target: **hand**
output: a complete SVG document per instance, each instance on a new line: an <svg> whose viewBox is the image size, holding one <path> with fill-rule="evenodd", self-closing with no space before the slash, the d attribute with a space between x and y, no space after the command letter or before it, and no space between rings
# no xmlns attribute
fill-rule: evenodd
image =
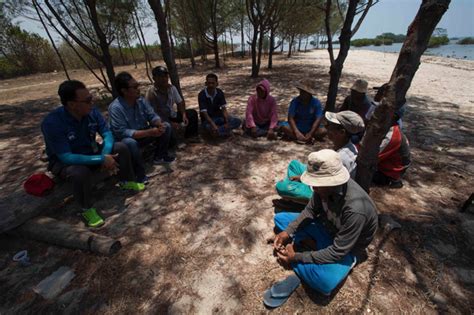
<svg viewBox="0 0 474 315"><path fill-rule="evenodd" d="M270 140L276 140L276 135L273 129L269 129L268 133L267 134L267 139Z"/></svg>
<svg viewBox="0 0 474 315"><path fill-rule="evenodd" d="M153 137L158 137L162 135L165 131L165 127L166 128L163 124L160 123L154 128L149 129L150 136Z"/></svg>
<svg viewBox="0 0 474 315"><path fill-rule="evenodd" d="M189 122L188 118L187 117L186 112L183 112L182 116L182 120L184 124L184 126L188 126Z"/></svg>
<svg viewBox="0 0 474 315"><path fill-rule="evenodd" d="M256 138L257 136L257 129L258 128L254 127L250 129L251 135L252 137Z"/></svg>
<svg viewBox="0 0 474 315"><path fill-rule="evenodd" d="M277 261L286 269L291 269L291 263L295 261L295 253L294 249L293 244L288 244L284 249L277 251L276 250L277 258L278 256Z"/></svg>
<svg viewBox="0 0 474 315"><path fill-rule="evenodd" d="M301 176L299 175L297 176L292 176L289 178L292 182L293 181L301 182Z"/></svg>
<svg viewBox="0 0 474 315"><path fill-rule="evenodd" d="M214 135L218 135L218 128L216 124L214 123L212 124L211 125L211 133Z"/></svg>
<svg viewBox="0 0 474 315"><path fill-rule="evenodd" d="M300 131L296 131L296 139L300 141L307 141L305 137Z"/></svg>
<svg viewBox="0 0 474 315"><path fill-rule="evenodd" d="M104 160L102 164L102 168L106 170L113 172L111 173L116 173L116 172L118 169L118 164L115 159L116 158L118 158L118 154L114 154L114 155L109 154L104 156Z"/></svg>
<svg viewBox="0 0 474 315"><path fill-rule="evenodd" d="M279 251L284 249L284 245L285 245L289 242L290 238L289 234L285 231L283 231L276 235L275 239L274 240L273 246L275 250Z"/></svg>

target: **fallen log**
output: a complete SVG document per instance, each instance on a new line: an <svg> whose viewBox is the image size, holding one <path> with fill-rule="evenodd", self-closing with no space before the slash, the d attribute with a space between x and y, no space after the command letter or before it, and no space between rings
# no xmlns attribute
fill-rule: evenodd
<svg viewBox="0 0 474 315"><path fill-rule="evenodd" d="M40 216L29 220L24 224L9 232L8 234L27 238L72 249L79 249L103 255L113 255L121 249L121 242L113 239L109 237L96 234L85 228L74 226L69 224L49 217Z"/></svg>

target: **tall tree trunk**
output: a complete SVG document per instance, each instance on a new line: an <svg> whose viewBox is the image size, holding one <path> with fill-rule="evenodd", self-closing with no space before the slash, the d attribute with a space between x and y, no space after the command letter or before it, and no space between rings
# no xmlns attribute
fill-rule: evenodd
<svg viewBox="0 0 474 315"><path fill-rule="evenodd" d="M332 44L332 40L329 22L329 18L331 7L331 1L328 0L329 6L327 7L326 20L326 25L328 40L328 51L330 55L331 66L330 67L330 82L328 90L326 105L325 111L334 111L338 89L338 84L342 73L343 65L348 53L350 46L350 40L352 36L352 32L351 28L357 8L358 0L350 0L346 15L339 39L340 45L338 56L335 60Z"/></svg>
<svg viewBox="0 0 474 315"><path fill-rule="evenodd" d="M136 10L135 9L134 14L134 15L136 19L136 24L138 27L139 34L138 35L139 39L141 36L142 47L145 57L145 61L147 65L147 77L149 78L150 82L153 82L150 73L153 67L152 62L151 64L151 59L148 48L143 31L141 25L140 21L137 14ZM150 69L148 72L148 68Z"/></svg>
<svg viewBox="0 0 474 315"><path fill-rule="evenodd" d="M258 52L256 73L256 77L258 77L259 72L261 64L261 59L263 47L264 32L260 32L260 34L258 42Z"/></svg>
<svg viewBox="0 0 474 315"><path fill-rule="evenodd" d="M251 44L251 48L252 66L251 77L255 78L258 77L257 58L257 41L259 33L259 31L258 26L254 26L253 29L253 34Z"/></svg>
<svg viewBox="0 0 474 315"><path fill-rule="evenodd" d="M118 94L114 85L115 73L112 58L108 41L100 26L96 9L96 2L92 0L85 0L86 4L88 7L90 14L90 18L94 29L99 41L99 45L101 49L102 53L101 60L106 69L109 84L110 84L112 95L114 98L118 96Z"/></svg>
<svg viewBox="0 0 474 315"><path fill-rule="evenodd" d="M170 79L172 83L178 90L181 95L181 90L178 72L177 69L172 49L171 48L168 34L167 30L166 19L160 0L148 0L149 5L154 13L158 28L159 37L160 37L162 55L168 69L170 75Z"/></svg>
<svg viewBox="0 0 474 315"><path fill-rule="evenodd" d="M282 54L284 50L284 38L282 38L281 48L280 49L280 53Z"/></svg>
<svg viewBox="0 0 474 315"><path fill-rule="evenodd" d="M230 42L231 48L231 55L233 59L234 57L234 47L232 33L231 29L229 29Z"/></svg>
<svg viewBox="0 0 474 315"><path fill-rule="evenodd" d="M194 68L196 64L194 56L193 46L192 48L191 40L189 36L186 36L186 41L188 48L188 49L190 53L190 59L192 68Z"/></svg>
<svg viewBox="0 0 474 315"><path fill-rule="evenodd" d="M307 36L304 49L304 52L307 52L307 48L309 40L309 36L308 38Z"/></svg>
<svg viewBox="0 0 474 315"><path fill-rule="evenodd" d="M32 2L36 12L39 18L42 25L45 30L54 50L55 50L66 76L67 79L70 80L70 77L68 72L64 61L47 27L38 9L38 4L36 0L33 0Z"/></svg>
<svg viewBox="0 0 474 315"><path fill-rule="evenodd" d="M118 40L117 38L117 45L119 52L122 63L122 65L125 65L126 63L125 58L123 54L122 48L120 42L119 38Z"/></svg>
<svg viewBox="0 0 474 315"><path fill-rule="evenodd" d="M220 64L219 52L218 39L216 35L213 40L212 46L213 48L215 63L215 68L217 68L217 69L221 67Z"/></svg>
<svg viewBox="0 0 474 315"><path fill-rule="evenodd" d="M297 51L300 52L301 52L301 46L302 38L303 37L299 36L298 43L298 47Z"/></svg>
<svg viewBox="0 0 474 315"><path fill-rule="evenodd" d="M423 0L418 12L408 29L407 36L401 49L398 59L387 88L384 93L381 103L376 109L371 119L368 124L366 132L362 141L357 160L357 171L356 180L367 192L369 190L373 174L376 169L378 160L379 147L385 135L391 126L392 118L395 112L403 102L415 74L420 64L420 60L422 55L428 46L429 40L435 28L448 8L451 0Z"/></svg>
<svg viewBox="0 0 474 315"><path fill-rule="evenodd" d="M290 58L292 53L292 50L294 42L294 35L291 35L289 43L289 45L287 57Z"/></svg>
<svg viewBox="0 0 474 315"><path fill-rule="evenodd" d="M244 28L244 14L242 13L240 21L241 41L241 57L244 58L245 56L245 45Z"/></svg>
<svg viewBox="0 0 474 315"><path fill-rule="evenodd" d="M268 62L268 66L267 67L268 69L272 69L272 61L273 53L275 49L275 36L273 28L273 26L270 30L269 50Z"/></svg>

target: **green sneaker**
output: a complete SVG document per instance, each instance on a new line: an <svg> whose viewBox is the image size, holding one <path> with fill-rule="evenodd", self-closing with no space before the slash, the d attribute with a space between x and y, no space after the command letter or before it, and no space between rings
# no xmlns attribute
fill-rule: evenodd
<svg viewBox="0 0 474 315"><path fill-rule="evenodd" d="M121 189L137 191L142 191L145 189L145 185L146 184L133 181L124 181L126 182L121 182L119 185Z"/></svg>
<svg viewBox="0 0 474 315"><path fill-rule="evenodd" d="M85 219L86 223L89 227L94 227L92 228L98 227L104 224L104 220L100 217L95 208L91 208L84 210L82 213L83 218Z"/></svg>

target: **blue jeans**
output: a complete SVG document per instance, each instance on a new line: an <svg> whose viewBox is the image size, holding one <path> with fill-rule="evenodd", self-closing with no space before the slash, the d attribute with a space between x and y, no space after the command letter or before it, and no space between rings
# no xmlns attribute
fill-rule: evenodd
<svg viewBox="0 0 474 315"><path fill-rule="evenodd" d="M223 136L229 136L231 132L231 130L239 128L242 122L240 119L235 117L229 116L228 119L228 124L229 128L228 129L224 127L225 122L223 117L219 117L211 118L218 127L218 135L222 137ZM203 121L202 124L205 129L209 131L213 130L211 126L207 121Z"/></svg>
<svg viewBox="0 0 474 315"><path fill-rule="evenodd" d="M312 288L326 295L328 295L342 282L349 273L355 262L355 257L351 254L347 254L344 258L337 262L325 264L307 263L296 262L292 263L293 271L307 284ZM294 237L295 244L299 244L302 240L310 238L316 241L317 250L323 249L329 246L333 243L333 239L326 230L322 224L315 220L314 221L297 230ZM289 212L280 212L275 215L274 220L276 226L279 231L283 231L293 221L298 217L299 213Z"/></svg>
<svg viewBox="0 0 474 315"><path fill-rule="evenodd" d="M256 136L259 137L267 136L269 130L270 124L270 122L263 124L256 124ZM251 129L246 127L245 122L245 118L242 123L243 129L246 134L251 135Z"/></svg>
<svg viewBox="0 0 474 315"><path fill-rule="evenodd" d="M158 159L167 156L168 150L171 134L171 126L167 123L165 123L166 127L165 132L161 136L157 137L150 137L138 139L130 138L124 138L120 141L127 145L131 154L133 165L137 180L142 180L145 176L145 165L140 148L155 142L156 148L154 154L154 158Z"/></svg>

